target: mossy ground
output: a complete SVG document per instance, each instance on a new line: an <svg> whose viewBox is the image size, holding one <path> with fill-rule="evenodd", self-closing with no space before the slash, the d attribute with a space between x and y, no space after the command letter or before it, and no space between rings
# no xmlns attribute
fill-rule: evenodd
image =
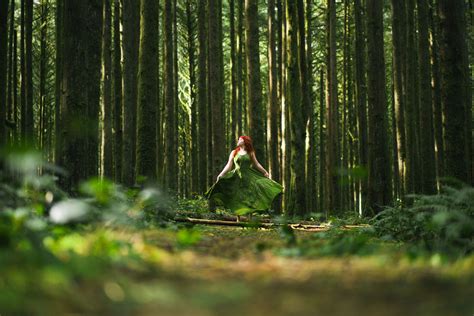
<svg viewBox="0 0 474 316"><path fill-rule="evenodd" d="M48 251L46 256L43 252L34 252L28 247L3 253L0 257L2 269L0 277L0 315L18 313L53 315L76 313L87 315L403 315L472 315L474 311L474 256L444 260L435 254L413 258L407 255L404 245L374 240L369 242L378 246L366 254L352 253L318 256L317 252L297 253L297 246L320 247L330 243L333 236L329 234L315 240L315 232L295 231L297 243L290 247L278 229L262 229L198 225L193 227L173 226L165 228L119 229L89 226L74 234L58 235L42 241Z"/></svg>

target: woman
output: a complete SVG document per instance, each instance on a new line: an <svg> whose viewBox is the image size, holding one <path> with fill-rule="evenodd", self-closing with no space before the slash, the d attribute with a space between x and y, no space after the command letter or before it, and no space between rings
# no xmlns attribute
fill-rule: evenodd
<svg viewBox="0 0 474 316"><path fill-rule="evenodd" d="M283 192L283 186L269 178L268 172L261 166L256 157L251 138L247 136L240 136L237 143L237 147L230 153L228 161L225 167L217 177L217 181L205 192L204 196L209 199L213 199L216 203L224 206L239 215L270 209L273 199Z"/></svg>

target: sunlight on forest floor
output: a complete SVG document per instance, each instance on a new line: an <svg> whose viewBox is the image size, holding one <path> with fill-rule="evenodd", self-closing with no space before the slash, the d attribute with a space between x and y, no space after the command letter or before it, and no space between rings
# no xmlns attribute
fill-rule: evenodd
<svg viewBox="0 0 474 316"><path fill-rule="evenodd" d="M313 257L303 257L292 254L277 230L210 226L200 226L187 229L175 229L115 230L107 228L90 228L80 234L68 234L56 240L46 239L44 243L62 261L62 265L41 265L42 259L25 267L9 265L0 279L0 306L7 306L6 312L20 307L46 315L71 312L122 315L378 315L471 315L474 309L472 298L474 294L474 256L443 263L436 257L409 260L399 249L399 245L387 245L371 255L354 255ZM311 239L315 234L297 230L296 237L300 242ZM29 271L30 277L24 272Z"/></svg>

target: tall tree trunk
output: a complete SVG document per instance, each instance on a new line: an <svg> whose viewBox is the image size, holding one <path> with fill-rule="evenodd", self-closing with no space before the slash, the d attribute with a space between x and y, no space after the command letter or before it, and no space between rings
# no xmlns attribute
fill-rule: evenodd
<svg viewBox="0 0 474 316"><path fill-rule="evenodd" d="M392 14L392 36L393 58L393 72L394 94L394 103L397 155L398 159L397 164L397 169L400 180L400 193L403 197L405 190L404 186L405 182L406 156L405 116L404 118L406 94L405 87L405 71L406 57L405 53L406 47L406 16L405 1L391 0Z"/></svg>
<svg viewBox="0 0 474 316"><path fill-rule="evenodd" d="M367 0L366 4L367 16L367 36L368 58L368 86L369 120L369 175L368 182L369 186L368 199L368 203L370 208L377 212L381 210L382 206L391 204L392 200L390 163L388 130L385 78L384 48L383 33L383 3L378 0Z"/></svg>
<svg viewBox="0 0 474 316"><path fill-rule="evenodd" d="M25 61L25 122L25 134L26 140L30 145L34 145L34 132L33 109L33 42L32 37L33 29L32 31L33 17L33 0L25 0Z"/></svg>
<svg viewBox="0 0 474 316"><path fill-rule="evenodd" d="M325 181L326 176L325 172L326 170L325 163L327 161L323 158L326 156L325 149L325 136L326 134L324 130L325 114L325 95L324 70L325 69L321 68L320 73L319 84L320 86L319 97L319 146L320 149L319 154L320 159L319 160L319 209L321 212L324 210L326 218L328 217L328 210L325 206L326 196L325 198L326 193L325 188L326 190Z"/></svg>
<svg viewBox="0 0 474 316"><path fill-rule="evenodd" d="M17 77L18 69L18 33L16 27L14 32L13 47L13 60L12 79L13 91L12 89L13 97L13 122L15 126L13 133L12 142L14 143L18 142L19 138L18 136L20 132L19 127L19 115L20 111L18 101L18 75Z"/></svg>
<svg viewBox="0 0 474 316"><path fill-rule="evenodd" d="M244 87L242 78L243 76L243 55L244 47L243 14L244 10L243 5L244 0L237 0L237 34L236 57L236 72L237 104L236 103L237 110L237 130L236 134L238 136L243 134L243 120L242 116L243 110L243 106L245 101L244 94Z"/></svg>
<svg viewBox="0 0 474 316"><path fill-rule="evenodd" d="M164 50L165 74L165 84L166 130L165 145L166 143L165 154L165 173L166 171L165 179L167 188L173 191L177 191L177 163L176 159L177 155L177 145L175 141L175 132L177 128L176 122L177 116L175 101L174 80L173 40L172 7L172 0L165 0L164 13L164 39L165 45Z"/></svg>
<svg viewBox="0 0 474 316"><path fill-rule="evenodd" d="M418 192L419 184L419 170L417 167L417 149L417 128L418 120L416 119L418 110L415 85L416 87L416 75L417 71L416 66L415 32L414 19L414 12L415 8L414 3L415 0L407 0L406 5L406 27L404 27L407 33L405 48L406 52L406 63L405 67L406 79L406 93L405 116L404 120L406 128L406 184L405 182L406 193L413 193Z"/></svg>
<svg viewBox="0 0 474 316"><path fill-rule="evenodd" d="M79 181L87 178L87 171L86 167L91 159L87 147L87 135L83 132L87 127L87 119L84 114L87 110L88 104L88 97L84 92L88 90L88 70L83 66L87 56L88 42L90 36L86 27L89 13L87 1L64 0L63 16L62 23L63 28L62 35L62 46L63 56L67 56L68 62L63 64L62 75L62 86L64 90L62 95L60 115L61 130L60 145L61 153L59 157L60 165L66 169L69 173L69 177L61 180L62 184L69 190L74 191L75 187Z"/></svg>
<svg viewBox="0 0 474 316"><path fill-rule="evenodd" d="M8 51L8 73L6 78L7 82L6 117L10 122L14 122L15 120L14 116L15 114L13 87L13 77L18 75L16 72L13 72L14 66L16 63L16 59L14 59L15 52L14 51L14 41L16 29L15 28L15 1L13 0L10 3L10 22ZM14 141L15 134L13 127L11 130L11 139L13 143ZM8 130L5 135L8 139Z"/></svg>
<svg viewBox="0 0 474 316"><path fill-rule="evenodd" d="M237 131L238 126L237 117L237 94L238 90L236 76L237 78L236 43L236 37L235 14L235 0L229 0L229 9L230 43L230 52L231 74L231 106L230 104L231 112L231 130L229 134L230 136L230 144L233 145L238 138Z"/></svg>
<svg viewBox="0 0 474 316"><path fill-rule="evenodd" d="M104 20L102 44L103 64L103 112L103 142L102 146L103 152L103 175L109 179L113 179L113 138L112 129L113 125L112 96L112 35L112 0L104 0Z"/></svg>
<svg viewBox="0 0 474 316"><path fill-rule="evenodd" d="M436 169L434 149L433 126L432 92L431 89L431 75L429 51L429 35L428 31L429 19L428 0L417 0L418 10L418 39L419 63L418 61L420 75L419 82L420 127L420 156L422 171L422 193L427 194L432 194L436 192L436 183L435 178Z"/></svg>
<svg viewBox="0 0 474 316"><path fill-rule="evenodd" d="M199 120L198 137L200 140L198 144L199 183L199 192L204 192L206 189L208 176L207 171L208 171L207 142L209 135L207 133L207 30L207 24L206 5L205 1L198 1L198 42L199 46L198 61L198 104Z"/></svg>
<svg viewBox="0 0 474 316"><path fill-rule="evenodd" d="M258 13L258 0L245 0L245 23L247 78L247 100L249 123L249 132L255 145L255 151L257 158L262 162L266 162L266 156L264 151L265 143L265 124L266 114L263 110L262 97L262 88L260 76L259 40Z"/></svg>
<svg viewBox="0 0 474 316"><path fill-rule="evenodd" d="M433 99L432 103L433 111L433 120L436 151L437 177L440 178L445 174L444 159L445 156L444 147L442 115L441 92L441 77L439 61L439 23L437 11L435 5L434 0L430 0L430 31L431 43L430 50L432 79L433 83L432 85Z"/></svg>
<svg viewBox="0 0 474 316"><path fill-rule="evenodd" d="M49 5L48 0L42 0L40 4L40 9L41 15L40 19L41 23L40 32L40 72L39 95L39 107L40 107L38 135L39 135L38 146L42 151L44 156L47 157L48 148L45 148L46 143L45 136L45 132L46 122L48 118L46 111L46 92L47 58L47 37L48 17L48 13Z"/></svg>
<svg viewBox="0 0 474 316"><path fill-rule="evenodd" d="M6 105L7 99L6 95L7 89L7 61L8 39L8 5L9 7L8 1L2 1L0 4L0 146L6 145L7 139L7 132L5 126L7 103Z"/></svg>
<svg viewBox="0 0 474 316"><path fill-rule="evenodd" d="M305 149L305 145L304 141L305 129L303 109L302 104L300 68L298 57L298 15L296 3L291 0L287 0L286 4L286 8L288 23L288 44L287 48L288 60L288 88L287 92L289 108L291 132L291 166L290 195L288 209L289 213L293 215L304 215L306 211L305 172Z"/></svg>
<svg viewBox="0 0 474 316"><path fill-rule="evenodd" d="M123 60L123 90L124 99L123 102L123 147L122 170L122 182L129 186L134 184L135 180L135 173L133 170L136 160L136 121L137 99L137 90L138 84L137 80L138 70L138 62L140 31L140 2L136 0L123 0Z"/></svg>
<svg viewBox="0 0 474 316"><path fill-rule="evenodd" d="M62 79L63 75L62 71L63 67L63 28L64 0L57 0L56 5L56 36L55 40L56 42L56 46L55 79L55 118L54 122L55 136L55 149L54 160L56 164L59 164L62 150L60 146L62 142L60 138L62 134L61 129L61 121L60 123L61 115L60 111L61 107L61 101L63 97L63 92Z"/></svg>
<svg viewBox="0 0 474 316"><path fill-rule="evenodd" d="M226 156L225 151L224 123L223 112L224 89L223 68L223 61L221 57L222 51L222 31L220 19L221 16L222 4L219 0L209 0L208 5L208 10L209 14L208 21L208 41L209 45L208 62L209 75L208 79L209 87L209 104L212 116L212 153L211 157L212 163L212 177L215 178L224 165ZM264 143L261 141L260 146ZM211 204L211 208L215 207Z"/></svg>
<svg viewBox="0 0 474 316"><path fill-rule="evenodd" d="M301 94L303 121L303 125L304 129L303 134L303 148L304 154L302 157L303 169L305 173L305 179L310 178L306 168L307 159L306 155L307 149L305 145L306 143L306 131L308 127L308 123L311 112L311 106L312 102L311 97L310 74L308 70L309 66L307 58L307 48L310 43L306 41L305 13L305 9L303 0L297 0L298 31L299 41L298 47L299 55L299 67L301 87ZM306 213L309 209L309 204L311 193L310 194L311 185L305 185L305 196L307 196L305 208L302 214Z"/></svg>
<svg viewBox="0 0 474 316"><path fill-rule="evenodd" d="M269 0L267 9L268 13L268 77L269 75L268 84L268 116L270 120L268 124L269 128L268 130L269 140L270 155L269 157L270 171L273 180L280 182L280 173L278 143L278 118L279 112L277 72L276 47L276 33L275 10L275 0ZM279 201L275 201L275 210L280 213L280 205Z"/></svg>
<svg viewBox="0 0 474 316"><path fill-rule="evenodd" d="M316 153L317 148L316 145L316 117L315 112L316 106L313 93L314 78L312 40L313 34L312 30L313 8L313 0L306 0L306 22L307 26L306 39L306 59L308 70L307 69L308 77L308 96L310 101L309 104L309 123L308 130L309 140L308 157L306 166L307 186L308 188L307 193L308 199L307 203L308 207L308 212L317 212L317 191L316 182L317 178Z"/></svg>
<svg viewBox="0 0 474 316"><path fill-rule="evenodd" d="M113 35L113 72L112 76L113 80L113 112L114 140L113 156L114 170L114 180L120 183L122 174L122 153L123 149L122 144L123 131L122 112L123 105L122 92L122 66L121 61L122 57L121 50L120 22L121 18L120 0L114 0Z"/></svg>
<svg viewBox="0 0 474 316"><path fill-rule="evenodd" d="M158 3L154 0L141 0L140 19L141 26L140 37L138 91L137 133L136 172L137 179L144 176L149 180L156 180L156 121L157 89L158 74L157 61L158 38L155 33L158 29Z"/></svg>
<svg viewBox="0 0 474 316"><path fill-rule="evenodd" d="M467 132L467 120L472 120L469 109L473 104L466 104L468 89L465 88L470 86L470 81L467 75L466 62L468 56L466 38L466 27L464 13L464 1L460 0L439 0L439 12L441 35L440 49L442 78L442 95L443 113L445 121L445 132L446 176L455 177L462 181L469 183L471 166L470 161L470 156L468 150L471 139ZM469 128L469 134L472 132Z"/></svg>
<svg viewBox="0 0 474 316"><path fill-rule="evenodd" d="M338 199L339 194L338 181L338 176L336 172L336 166L339 160L338 150L339 146L338 123L338 87L336 63L336 7L335 0L327 0L327 8L328 12L327 23L327 38L328 42L327 61L327 79L326 83L327 87L326 103L327 109L327 134L326 169L327 167L326 176L327 193L326 195L328 212L336 212L339 210Z"/></svg>
<svg viewBox="0 0 474 316"><path fill-rule="evenodd" d="M21 142L25 145L26 131L26 81L26 73L25 50L25 4L26 0L21 0L20 26L20 77L21 81L20 94L20 128Z"/></svg>
<svg viewBox="0 0 474 316"><path fill-rule="evenodd" d="M189 71L190 77L189 82L191 106L191 153L190 151L191 159L191 192L196 193L199 191L199 175L198 152L198 145L199 141L198 136L198 121L196 93L196 76L195 37L196 19L194 14L195 5L193 5L192 1L188 0L186 4L187 39L188 43L187 49L189 58Z"/></svg>
<svg viewBox="0 0 474 316"><path fill-rule="evenodd" d="M87 41L88 49L87 47L86 66L89 74L88 79L87 93L88 97L88 108L87 112L88 120L88 151L90 158L87 173L89 177L97 176L99 169L99 123L100 101L100 90L101 68L102 46L103 12L103 1L92 0L88 0L88 17L86 27L89 33L89 37Z"/></svg>

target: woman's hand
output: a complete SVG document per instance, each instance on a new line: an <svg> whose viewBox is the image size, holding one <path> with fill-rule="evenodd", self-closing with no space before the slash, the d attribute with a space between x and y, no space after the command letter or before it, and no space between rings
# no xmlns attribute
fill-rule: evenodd
<svg viewBox="0 0 474 316"><path fill-rule="evenodd" d="M265 177L269 178L269 173L265 171L264 174Z"/></svg>

